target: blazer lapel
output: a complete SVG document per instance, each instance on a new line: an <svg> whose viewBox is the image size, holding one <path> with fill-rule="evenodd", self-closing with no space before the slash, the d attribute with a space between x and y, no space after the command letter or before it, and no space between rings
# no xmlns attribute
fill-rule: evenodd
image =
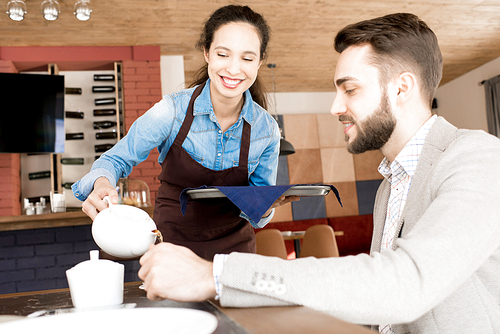
<svg viewBox="0 0 500 334"><path fill-rule="evenodd" d="M425 209L419 205L423 193L428 182L427 180L431 175L431 171L435 162L439 160L439 155L446 150L446 149L456 137L457 128L449 123L443 117L438 117L428 134L421 152L419 156L418 164L413 177L405 206L402 213L401 219L399 223L398 229L401 229L401 225L405 222L403 227L405 233L409 232L422 215Z"/></svg>
<svg viewBox="0 0 500 334"><path fill-rule="evenodd" d="M457 128L450 124L443 117L438 117L428 134L419 157L417 168L413 177L407 200L398 225L398 230L403 235L409 232L424 212L425 208L419 205L421 196L425 190L426 180L431 174L433 163L439 159L439 155L445 150L456 137ZM374 225L371 248L371 252L376 251L380 251L381 242L386 218L388 202L390 195L390 185L388 181L384 179L377 192L373 214Z"/></svg>

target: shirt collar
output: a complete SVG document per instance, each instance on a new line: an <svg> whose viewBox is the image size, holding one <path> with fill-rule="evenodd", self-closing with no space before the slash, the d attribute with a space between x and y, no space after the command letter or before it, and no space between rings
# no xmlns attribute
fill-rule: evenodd
<svg viewBox="0 0 500 334"><path fill-rule="evenodd" d="M385 156L378 168L379 173L386 178L389 179L396 168L403 168L406 173L411 177L413 177L418 162L419 156L425 142L426 137L437 118L437 115L433 115L430 119L426 121L408 142L402 150L401 150L392 163Z"/></svg>
<svg viewBox="0 0 500 334"><path fill-rule="evenodd" d="M208 79L202 91L196 100L194 105L194 109L193 116L207 114L211 117L209 118L214 121L216 118L214 113L210 95L210 79ZM245 90L244 95L245 101L237 122L238 124L243 117L251 126L254 116L254 107L252 98L249 90Z"/></svg>

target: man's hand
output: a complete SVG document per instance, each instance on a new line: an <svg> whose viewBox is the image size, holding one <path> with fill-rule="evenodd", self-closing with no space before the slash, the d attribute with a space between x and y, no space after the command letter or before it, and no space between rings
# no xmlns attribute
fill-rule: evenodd
<svg viewBox="0 0 500 334"><path fill-rule="evenodd" d="M93 220L94 220L97 214L108 207L107 203L103 201L104 197L109 196L112 204L118 204L118 194L115 188L111 184L108 179L104 177L100 177L95 181L94 185L94 189L92 192L82 204L82 211L86 214Z"/></svg>
<svg viewBox="0 0 500 334"><path fill-rule="evenodd" d="M165 242L157 245L151 245L149 250L140 259L141 268L138 273L140 278L144 281L144 285L148 299L153 300L171 299L172 300L185 302L196 301L202 301L216 297L215 285L213 275L213 264L199 257L186 247L180 246Z"/></svg>

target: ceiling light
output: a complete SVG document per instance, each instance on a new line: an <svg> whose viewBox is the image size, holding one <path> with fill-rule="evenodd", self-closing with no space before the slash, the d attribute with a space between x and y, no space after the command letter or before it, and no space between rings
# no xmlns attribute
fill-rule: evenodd
<svg viewBox="0 0 500 334"><path fill-rule="evenodd" d="M12 0L14 1L9 1L7 4L7 12L6 12L9 16L9 18L15 21L21 21L24 19L24 15L27 13L26 8L24 1L16 0Z"/></svg>
<svg viewBox="0 0 500 334"><path fill-rule="evenodd" d="M86 21L90 19L90 15L92 11L90 2L86 0L80 0L75 3L74 13L77 19L81 21Z"/></svg>
<svg viewBox="0 0 500 334"><path fill-rule="evenodd" d="M49 21L53 21L57 19L60 12L60 8L58 2L54 0L47 0L41 3L41 9L44 19L45 19Z"/></svg>

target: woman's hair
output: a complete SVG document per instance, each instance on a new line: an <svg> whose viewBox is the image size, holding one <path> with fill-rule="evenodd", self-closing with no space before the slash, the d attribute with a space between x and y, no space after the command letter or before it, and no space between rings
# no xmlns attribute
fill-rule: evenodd
<svg viewBox="0 0 500 334"><path fill-rule="evenodd" d="M421 81L421 91L423 98L427 100L430 106L442 76L442 56L438 44L437 38L431 29L421 20L413 14L405 13L396 13L350 25L342 29L337 35L334 42L335 50L340 53L352 45L360 46L368 44L372 47L373 54L371 58L372 64L380 69L380 84L385 84L396 75L408 71L414 73Z"/></svg>
<svg viewBox="0 0 500 334"><path fill-rule="evenodd" d="M215 11L205 23L200 37L196 45L197 49L204 51L208 51L213 41L215 32L223 25L235 22L240 22L247 23L253 26L259 35L260 43L260 60L264 60L267 55L267 47L270 37L270 28L264 18L259 14L255 12L247 6L230 5L222 7ZM267 101L264 87L258 77L250 88L250 92L253 100L265 109L267 108ZM196 72L195 81L188 87L193 87L201 84L207 81L209 77L208 72L208 64L206 64Z"/></svg>

